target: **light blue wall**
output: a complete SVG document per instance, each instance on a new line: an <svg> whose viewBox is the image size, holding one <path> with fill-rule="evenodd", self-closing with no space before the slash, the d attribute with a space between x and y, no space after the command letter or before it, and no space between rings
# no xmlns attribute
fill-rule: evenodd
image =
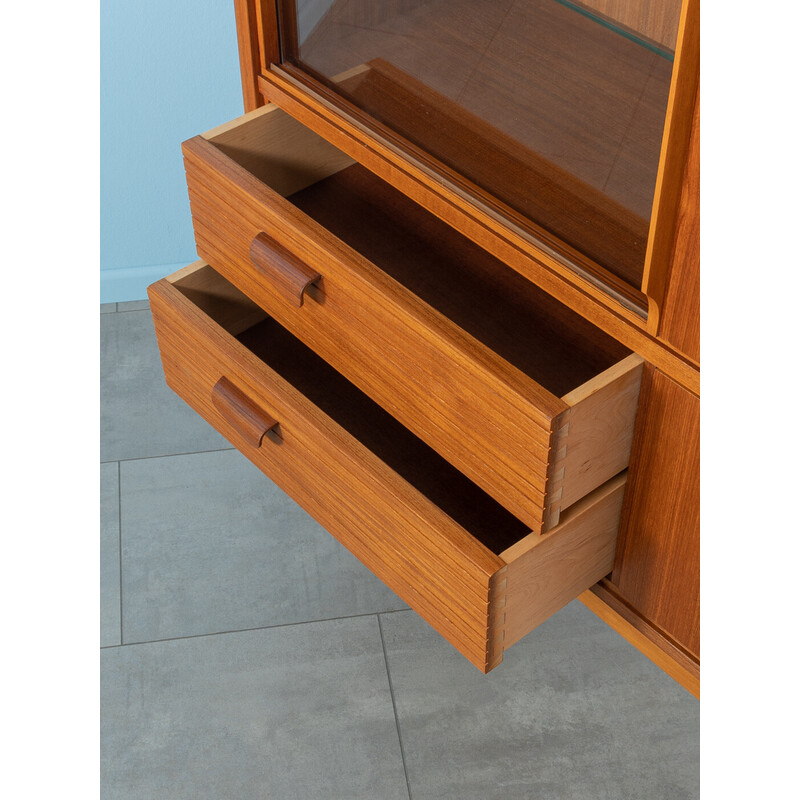
<svg viewBox="0 0 800 800"><path fill-rule="evenodd" d="M143 299L147 284L196 259L180 146L182 141L243 113L233 0L101 0L101 303Z"/></svg>

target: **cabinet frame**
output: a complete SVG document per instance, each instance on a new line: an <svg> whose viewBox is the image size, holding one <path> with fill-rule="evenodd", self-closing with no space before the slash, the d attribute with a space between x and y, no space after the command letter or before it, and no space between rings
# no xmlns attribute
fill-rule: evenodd
<svg viewBox="0 0 800 800"><path fill-rule="evenodd" d="M452 181L426 159L416 158L412 147L398 144L395 137L386 136L372 119L293 66L281 63L275 0L235 0L245 111L272 102L525 276L529 280L628 347L687 392L699 398L699 243L699 0L683 1L641 291L647 299L647 313L643 317L621 296L562 262L522 229ZM635 599L622 597L609 576L580 597L585 604L688 690L699 697L699 661L636 607ZM623 518L634 511L627 506L623 511Z"/></svg>

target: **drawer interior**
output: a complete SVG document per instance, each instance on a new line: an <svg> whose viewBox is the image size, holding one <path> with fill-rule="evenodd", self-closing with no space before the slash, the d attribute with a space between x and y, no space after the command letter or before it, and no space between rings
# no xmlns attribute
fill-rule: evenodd
<svg viewBox="0 0 800 800"><path fill-rule="evenodd" d="M223 152L433 308L558 397L562 397L628 356L630 351L397 190L274 106L267 106L237 124L210 132L205 137Z"/></svg>
<svg viewBox="0 0 800 800"><path fill-rule="evenodd" d="M252 352L409 483L438 506L492 552L498 555L530 534L529 526L517 519L479 487L467 478L301 342L282 327L210 267L205 266L174 282L174 286L219 325L234 336Z"/></svg>

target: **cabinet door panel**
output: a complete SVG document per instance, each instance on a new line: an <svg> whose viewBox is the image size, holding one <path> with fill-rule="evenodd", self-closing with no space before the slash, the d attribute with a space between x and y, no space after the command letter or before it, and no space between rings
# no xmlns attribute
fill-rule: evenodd
<svg viewBox="0 0 800 800"><path fill-rule="evenodd" d="M556 0L327 0L313 4L295 0L280 0L281 64L291 66L343 109L359 111L363 125L386 134L409 154L417 149L436 172L454 170L457 182L483 203L488 203L583 273L587 271L644 311L641 293L653 201L677 44L681 0L597 0L577 5Z"/></svg>
<svg viewBox="0 0 800 800"><path fill-rule="evenodd" d="M640 407L631 459L629 486L612 582L622 597L646 619L663 631L694 656L699 657L699 399L648 365L643 376Z"/></svg>

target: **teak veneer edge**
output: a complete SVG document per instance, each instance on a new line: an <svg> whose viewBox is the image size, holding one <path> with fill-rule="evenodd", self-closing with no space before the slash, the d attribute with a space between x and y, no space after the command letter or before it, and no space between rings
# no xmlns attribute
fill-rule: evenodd
<svg viewBox="0 0 800 800"><path fill-rule="evenodd" d="M658 333L667 284L673 257L673 243L680 212L682 187L689 154L690 137L696 97L699 90L699 0L685 0L682 9L676 54L658 171L642 286L649 301L647 324L648 331Z"/></svg>
<svg viewBox="0 0 800 800"><path fill-rule="evenodd" d="M262 53L266 55L262 49L259 36L259 28L257 18L257 7L259 0L234 0L234 8L235 12L243 101L245 111L253 110L264 104L264 99L258 88L257 77L261 73ZM280 53L275 53L278 58Z"/></svg>

